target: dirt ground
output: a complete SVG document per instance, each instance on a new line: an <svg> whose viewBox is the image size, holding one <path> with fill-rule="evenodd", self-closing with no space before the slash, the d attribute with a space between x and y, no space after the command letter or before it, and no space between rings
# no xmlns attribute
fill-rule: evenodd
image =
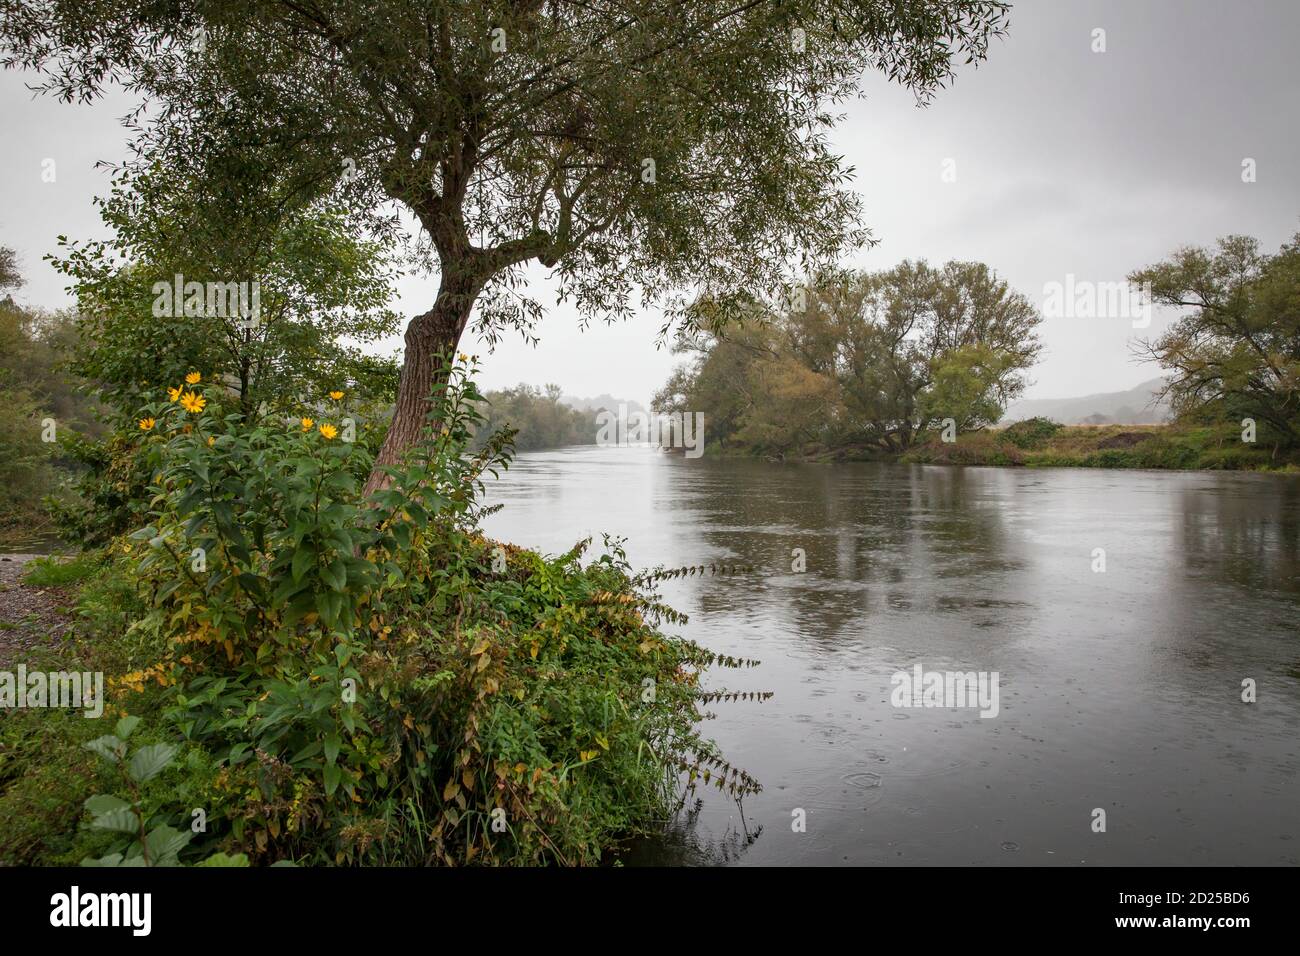
<svg viewBox="0 0 1300 956"><path fill-rule="evenodd" d="M34 646L55 641L62 637L71 624L70 610L71 594L63 589L29 587L20 581L26 563L38 555L22 554L0 555L0 669L24 661Z"/></svg>

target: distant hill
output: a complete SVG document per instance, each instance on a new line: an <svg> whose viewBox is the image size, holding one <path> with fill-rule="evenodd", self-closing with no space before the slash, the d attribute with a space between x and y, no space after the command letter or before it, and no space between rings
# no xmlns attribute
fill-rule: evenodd
<svg viewBox="0 0 1300 956"><path fill-rule="evenodd" d="M639 411L646 412L645 408L638 402L625 399L619 399L607 394L603 394L590 398L580 398L573 396L562 396L560 402L579 411L588 412L594 412L603 408L617 413L620 404L626 405L629 414Z"/></svg>
<svg viewBox="0 0 1300 956"><path fill-rule="evenodd" d="M1013 403L1007 410L1000 424L1036 417L1044 417L1065 424L1157 424L1169 421L1172 416L1166 403L1156 403L1154 397L1164 383L1162 378L1154 378L1126 391L1103 393L1071 398L1021 400Z"/></svg>

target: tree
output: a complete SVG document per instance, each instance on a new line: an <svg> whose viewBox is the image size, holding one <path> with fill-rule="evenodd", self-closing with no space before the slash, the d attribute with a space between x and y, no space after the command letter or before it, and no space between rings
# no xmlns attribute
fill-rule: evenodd
<svg viewBox="0 0 1300 956"><path fill-rule="evenodd" d="M75 316L68 312L47 312L20 306L8 296L0 300L0 451L0 531L11 527L27 534L40 529L49 522L41 507L42 497L57 489L61 475L55 467L67 464L60 458L60 443L79 430L94 432L97 408L81 382L69 376L64 367L70 346L75 337ZM20 287L23 283L13 251L0 246L0 290Z"/></svg>
<svg viewBox="0 0 1300 956"><path fill-rule="evenodd" d="M827 142L833 106L852 93L863 72L877 70L925 99L954 77L954 63L979 61L1006 24L1007 4L985 0L925 0L866 3L847 0L710 0L667 4L661 0L462 2L406 0L269 2L265 0L5 0L0 21L4 63L43 71L45 88L67 99L91 97L116 77L152 104L139 118L137 143L159 148L210 181L228 181L267 168L294 191L338 195L391 230L393 205L412 214L421 227L420 261L439 270L439 291L429 310L410 320L396 410L370 485L423 433L431 386L478 303L478 324L490 339L510 327L528 331L541 306L517 291L524 266L534 260L556 272L562 299L573 299L585 319L629 316L635 298L664 303L672 320L692 323L692 290L707 288L715 301L743 302L756 290L775 290L808 262L832 261L845 246L867 242L846 168Z"/></svg>
<svg viewBox="0 0 1300 956"><path fill-rule="evenodd" d="M0 247L0 292L17 288L24 283L18 268L16 251L7 247Z"/></svg>
<svg viewBox="0 0 1300 956"><path fill-rule="evenodd" d="M1192 247L1180 249L1169 259L1130 274L1130 283L1149 284L1153 302L1188 310L1159 339L1140 342L1138 352L1173 373L1161 393L1179 414L1204 412L1236 420L1248 416L1272 426L1281 442L1289 446L1300 440L1300 232L1273 255L1261 253L1256 239L1238 235L1221 238L1214 250Z"/></svg>
<svg viewBox="0 0 1300 956"><path fill-rule="evenodd" d="M201 182L181 174L160 157L143 173L122 172L108 197L99 201L102 219L114 232L111 240L79 243L60 238L64 251L53 264L73 280L81 315L72 366L127 418L193 370L221 381L237 396L240 413L249 419L323 399L327 391L342 388L366 398L391 401L396 382L396 363L364 354L359 347L396 332L399 318L387 308L393 276L383 243L355 239L356 225L344 213L281 194L273 178L259 178L246 184L233 208Z"/></svg>
<svg viewBox="0 0 1300 956"><path fill-rule="evenodd" d="M948 262L941 268L906 261L894 269L875 273L825 273L812 281L802 307L751 314L751 323L739 332L688 346L701 354L692 364L677 371L655 402L663 410L704 410L710 441L734 440L755 449L783 454L811 444L838 449L864 448L896 453L907 450L921 432L937 428L949 417L962 432L996 423L1006 405L1024 390L1024 374L1040 354L1036 331L1041 318L1030 302L981 263Z"/></svg>

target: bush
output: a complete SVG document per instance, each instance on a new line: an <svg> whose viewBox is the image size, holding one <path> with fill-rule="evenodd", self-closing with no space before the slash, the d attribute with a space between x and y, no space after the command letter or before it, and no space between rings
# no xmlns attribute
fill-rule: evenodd
<svg viewBox="0 0 1300 956"><path fill-rule="evenodd" d="M143 716L142 740L183 746L165 805L142 793L131 811L151 826L178 828L191 808L203 808L208 829L175 854L179 862L245 854L252 862L423 863L595 863L622 837L657 825L681 800L680 781L715 786L739 797L758 788L752 778L727 764L697 730L703 702L698 673L709 664L744 665L660 632L658 624L681 619L657 599L655 575L634 575L617 541L585 568L580 563L588 541L554 559L490 542L477 530L482 476L510 460L499 442L469 453L479 395L460 367L436 396L437 431L428 445L390 474L392 486L368 503L357 491L372 459L364 446L343 441L344 402L337 402L329 421L249 424L223 407L221 391L193 386L143 410L152 473L150 523L114 549L114 577L135 582L144 605L119 637L133 663L109 681L111 709ZM114 616L100 605L93 620L106 625ZM100 845L86 856L131 851ZM111 588L90 588L102 605Z"/></svg>
<svg viewBox="0 0 1300 956"><path fill-rule="evenodd" d="M1035 450L1043 448L1063 426L1059 423L1045 417L1035 417L1012 423L1002 430L1001 436L1019 448L1026 450Z"/></svg>

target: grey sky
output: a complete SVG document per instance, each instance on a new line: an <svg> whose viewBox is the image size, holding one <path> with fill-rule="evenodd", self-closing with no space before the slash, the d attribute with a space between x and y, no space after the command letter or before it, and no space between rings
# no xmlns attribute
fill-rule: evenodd
<svg viewBox="0 0 1300 956"><path fill-rule="evenodd" d="M859 267L886 268L905 258L982 260L1040 305L1045 282L1114 281L1186 244L1206 244L1229 232L1255 234L1270 251L1300 228L1300 129L1297 125L1296 42L1300 35L1300 4L1292 0L1096 0L1026 0L1013 7L1010 34L977 70L969 68L926 109L916 109L910 95L873 75L863 79L866 99L852 103L835 140L852 166L878 246L853 258ZM0 153L0 244L18 249L28 282L20 297L44 307L68 304L63 279L41 260L62 234L81 239L103 234L91 197L107 191L108 175L93 164L123 158L125 137L117 121L130 103L119 94L86 108L30 96L20 74L0 72L0 112L6 141ZM551 311L540 327L537 349L510 337L485 359L485 386L556 382L575 395L603 393L644 401L664 381L675 359L656 345L659 316L579 331L572 312L543 296ZM1150 328L1138 332L1123 318L1052 318L1043 323L1044 357L1034 372L1030 397L1051 397L1124 389L1159 372L1134 362L1128 345L1135 335L1157 333L1168 318L1158 313ZM408 277L399 286L401 310L412 315L431 305L437 277ZM1242 182L1242 161L1249 156L1257 163L1257 182ZM1105 29L1106 52L1092 52L1096 28ZM46 159L56 162L54 183L41 180ZM529 273L544 290L545 270ZM946 159L957 178L943 180Z"/></svg>

